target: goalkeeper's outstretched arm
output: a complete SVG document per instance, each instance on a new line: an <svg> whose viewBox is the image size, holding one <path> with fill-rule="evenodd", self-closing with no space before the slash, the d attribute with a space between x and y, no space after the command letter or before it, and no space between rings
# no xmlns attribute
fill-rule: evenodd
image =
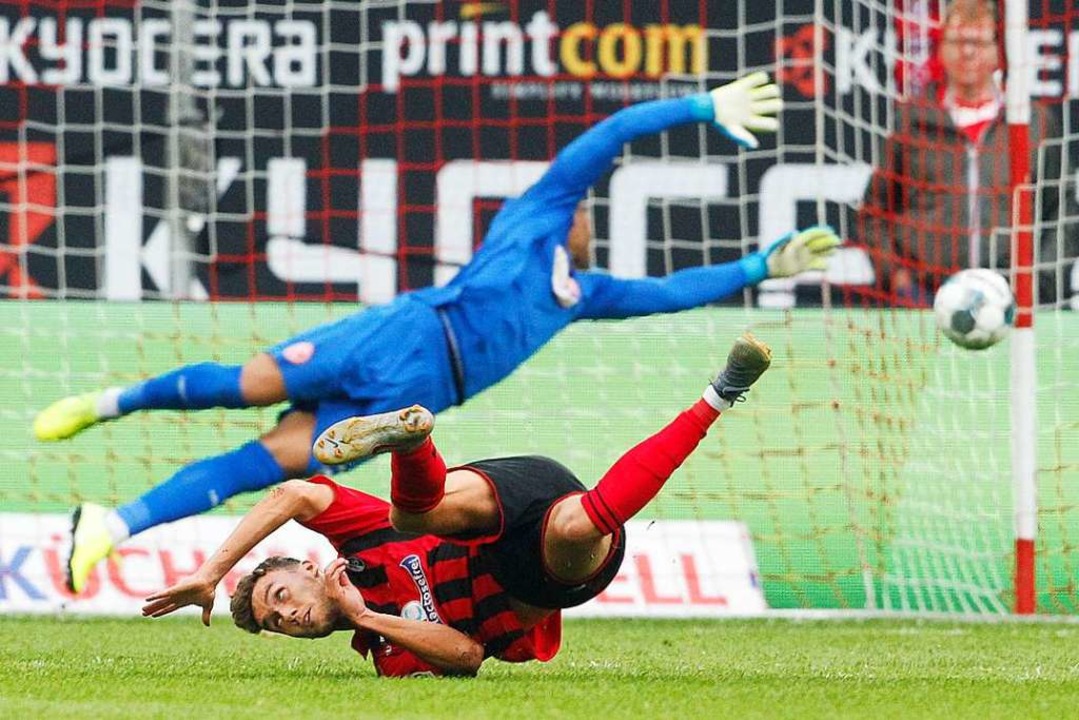
<svg viewBox="0 0 1079 720"><path fill-rule="evenodd" d="M840 244L840 239L829 226L817 226L801 231L795 231L777 240L760 250L737 261L713 266L684 269L662 278L621 279L598 273L586 272L577 274L582 286L588 284L587 302L580 317L587 319L614 319L685 310L720 300L767 278L788 277L810 270L824 270L828 258Z"/></svg>
<svg viewBox="0 0 1079 720"><path fill-rule="evenodd" d="M582 134L559 153L546 173L524 196L530 200L568 209L574 207L587 191L611 166L624 144L642 136L657 133L678 125L699 122L711 122L742 147L756 148L758 143L752 131L773 133L779 126L774 116L782 107L779 88L770 82L766 73L757 72L708 92L679 98L651 101L631 106L614 114Z"/></svg>

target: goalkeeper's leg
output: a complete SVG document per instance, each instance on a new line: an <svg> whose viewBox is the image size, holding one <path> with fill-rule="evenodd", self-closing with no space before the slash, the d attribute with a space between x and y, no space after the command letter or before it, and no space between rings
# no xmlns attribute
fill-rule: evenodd
<svg viewBox="0 0 1079 720"><path fill-rule="evenodd" d="M185 366L125 388L110 388L65 398L51 404L35 418L33 428L37 439L46 441L66 439L97 423L141 410L163 409L180 410L197 410L215 407L234 408L271 405L287 399L283 375L275 359L270 354L260 353L242 366L226 365L209 362Z"/></svg>
<svg viewBox="0 0 1079 720"><path fill-rule="evenodd" d="M66 566L68 587L73 593L81 592L96 564L110 555L118 543L151 527L205 512L237 494L261 489L290 478L306 476L310 458L310 441L315 425L314 414L293 410L276 427L257 441L252 441L230 452L195 462L182 468L171 477L131 502L112 510L90 503L85 503L76 508L73 518L71 550Z"/></svg>
<svg viewBox="0 0 1079 720"><path fill-rule="evenodd" d="M604 562L612 533L640 511L656 496L673 473L696 448L720 413L742 399L751 386L769 367L771 355L768 347L747 333L738 339L729 354L726 366L705 390L701 399L680 414L664 428L628 451L614 464L591 491L565 498L552 508L543 537L544 561L550 572L560 580L574 582L590 576Z"/></svg>

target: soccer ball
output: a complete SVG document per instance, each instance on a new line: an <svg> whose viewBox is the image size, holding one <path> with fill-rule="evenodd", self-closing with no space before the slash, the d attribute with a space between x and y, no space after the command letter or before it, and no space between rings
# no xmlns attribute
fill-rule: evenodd
<svg viewBox="0 0 1079 720"><path fill-rule="evenodd" d="M986 269L967 269L959 272L946 280L937 293L934 300L934 311L938 325L944 335L961 347L974 350L985 349L999 342L1007 333L1013 322L1016 310L1015 301L1007 281L999 273Z"/></svg>

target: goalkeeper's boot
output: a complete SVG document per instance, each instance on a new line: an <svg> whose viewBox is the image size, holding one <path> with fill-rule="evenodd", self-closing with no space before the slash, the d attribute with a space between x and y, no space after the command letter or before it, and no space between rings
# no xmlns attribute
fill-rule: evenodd
<svg viewBox="0 0 1079 720"><path fill-rule="evenodd" d="M407 451L419 446L431 433L434 423L434 418L431 412L418 404L408 408L380 414L347 418L331 425L316 440L313 447L313 454L318 461L327 465L339 465L380 453L395 450Z"/></svg>
<svg viewBox="0 0 1079 720"><path fill-rule="evenodd" d="M744 395L768 368L771 361L771 349L747 331L737 339L728 356L726 365L712 382L712 387L719 396L732 404L744 400Z"/></svg>
<svg viewBox="0 0 1079 720"><path fill-rule="evenodd" d="M98 403L104 391L100 390L64 398L51 404L36 416L33 423L33 431L39 441L54 441L69 438L102 420L98 410Z"/></svg>
<svg viewBox="0 0 1079 720"><path fill-rule="evenodd" d="M109 510L101 506L91 503L84 503L75 509L72 518L72 539L70 552L66 565L66 583L69 590L75 594L81 593L85 587L93 569L100 561L108 557L113 551L114 542L105 520Z"/></svg>

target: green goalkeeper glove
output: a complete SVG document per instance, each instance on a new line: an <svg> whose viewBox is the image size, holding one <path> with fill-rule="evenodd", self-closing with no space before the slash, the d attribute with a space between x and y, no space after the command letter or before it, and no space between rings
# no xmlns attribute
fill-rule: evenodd
<svg viewBox="0 0 1079 720"><path fill-rule="evenodd" d="M815 226L804 230L792 232L773 242L766 247L744 258L740 261L746 274L748 284L755 284L766 278L775 278L788 277L810 270L826 270L827 260L842 242L830 226Z"/></svg>
<svg viewBox="0 0 1079 720"><path fill-rule="evenodd" d="M751 131L764 132L775 132L779 126L779 121L775 116L782 108L779 86L771 82L766 72L756 72L702 94L691 96L695 106L695 116L702 120L710 120L725 134L742 147L756 149L760 144Z"/></svg>

